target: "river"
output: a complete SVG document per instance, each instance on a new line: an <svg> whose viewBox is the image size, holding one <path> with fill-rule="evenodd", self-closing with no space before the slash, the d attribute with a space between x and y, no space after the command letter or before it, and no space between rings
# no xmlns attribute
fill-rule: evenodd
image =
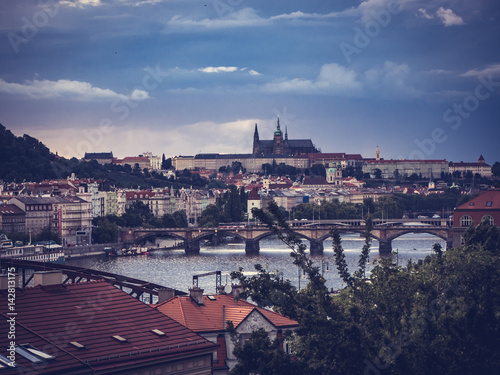
<svg viewBox="0 0 500 375"><path fill-rule="evenodd" d="M121 257L94 256L88 257L67 259L66 264L115 273L144 280L187 292L192 283L193 275L216 271L222 271L222 285L231 285L229 273L242 267L246 275L255 274L254 264L259 263L272 271L279 271L296 286L304 287L308 280L299 276L298 268L293 264L289 248L275 237L269 237L260 241L260 256L245 256L245 243L226 243L218 246L202 247L199 255L187 256L183 250L169 250L155 251L148 255ZM414 262L432 253L432 246L437 242L445 249L445 241L431 235L421 234L407 234L392 241L393 251L399 254L393 258L401 265L405 265L410 259ZM324 245L324 255L313 258L314 263L321 269L323 265L327 288L338 289L344 287L335 267L331 240L325 240ZM348 234L341 236L346 257L351 273L356 270L358 260L364 240L357 234ZM199 287L203 288L205 293L215 293L215 275L199 278ZM378 258L378 242L373 240L370 255L370 261L367 267L368 273ZM169 244L168 240L157 239L161 247Z"/></svg>

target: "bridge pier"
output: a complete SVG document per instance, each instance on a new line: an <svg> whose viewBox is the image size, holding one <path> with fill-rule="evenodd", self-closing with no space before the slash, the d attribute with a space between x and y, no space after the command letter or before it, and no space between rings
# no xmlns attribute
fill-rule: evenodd
<svg viewBox="0 0 500 375"><path fill-rule="evenodd" d="M310 255L323 255L324 248L323 243L323 241L314 239L315 240L311 239L310 242Z"/></svg>
<svg viewBox="0 0 500 375"><path fill-rule="evenodd" d="M185 249L185 253L188 255L199 255L200 251L200 246L199 241L191 240L189 241L185 241L185 245L186 245Z"/></svg>
<svg viewBox="0 0 500 375"><path fill-rule="evenodd" d="M391 240L384 239L380 239L378 240L379 244L379 255L382 256L388 256L392 254L392 244Z"/></svg>
<svg viewBox="0 0 500 375"><path fill-rule="evenodd" d="M246 255L258 255L260 250L260 244L258 240L254 240L248 239L245 242L245 251Z"/></svg>

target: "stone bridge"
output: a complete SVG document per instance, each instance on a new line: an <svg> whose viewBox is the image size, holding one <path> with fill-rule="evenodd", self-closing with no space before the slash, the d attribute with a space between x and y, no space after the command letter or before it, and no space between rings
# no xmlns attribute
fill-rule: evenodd
<svg viewBox="0 0 500 375"><path fill-rule="evenodd" d="M260 240L274 234L267 227L248 223L237 223L226 225L222 225L216 228L201 228L196 227L182 228L122 228L120 232L120 241L134 243L142 242L151 237L164 236L184 241L186 254L200 254L200 241L213 238L221 233L234 236L245 241L245 251L247 255L255 255L260 252ZM444 219L398 219L394 220L375 220L371 234L379 243L379 255L386 255L392 253L392 240L407 233L424 233L434 235L446 241L447 247L453 247L453 230L449 221ZM289 224L294 232L301 238L310 242L309 250L311 255L322 255L324 250L323 241L330 237L330 231L332 227L336 227L340 233L355 232L360 234L364 232L364 224L362 220L332 220L306 221L290 221Z"/></svg>

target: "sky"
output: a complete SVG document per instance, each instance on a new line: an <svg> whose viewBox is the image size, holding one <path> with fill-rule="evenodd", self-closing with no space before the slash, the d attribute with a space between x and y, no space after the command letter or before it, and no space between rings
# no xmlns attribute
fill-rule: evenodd
<svg viewBox="0 0 500 375"><path fill-rule="evenodd" d="M251 153L254 129L257 122L261 139L272 139L278 115L282 129L287 128L290 139L310 139L323 152L359 153L364 157L374 157L377 145L384 159L445 159L449 161L476 161L481 153L490 165L500 160L500 2L493 0L261 0L1 0L0 5L0 123L19 136L25 134L35 137L61 156L82 158L85 152L112 152L116 157L135 156L147 151L168 157L201 153Z"/></svg>

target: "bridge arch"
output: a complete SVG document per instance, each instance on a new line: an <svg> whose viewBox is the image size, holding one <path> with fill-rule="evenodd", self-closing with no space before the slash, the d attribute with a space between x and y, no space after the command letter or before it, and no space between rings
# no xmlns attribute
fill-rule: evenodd
<svg viewBox="0 0 500 375"><path fill-rule="evenodd" d="M429 234L437 237L445 241L448 241L448 236L447 232L436 230L432 230L432 228L429 228L429 230L421 229L417 231L411 229L405 230L400 230L399 232L392 235L386 238L386 240L392 241L393 240L407 234L413 234L411 233L420 234Z"/></svg>
<svg viewBox="0 0 500 375"><path fill-rule="evenodd" d="M178 234L169 232L163 232L159 231L157 232L148 232L135 238L133 242L138 243L147 240L147 239L152 237L163 236L176 239L178 240L187 241L186 237L184 237Z"/></svg>

